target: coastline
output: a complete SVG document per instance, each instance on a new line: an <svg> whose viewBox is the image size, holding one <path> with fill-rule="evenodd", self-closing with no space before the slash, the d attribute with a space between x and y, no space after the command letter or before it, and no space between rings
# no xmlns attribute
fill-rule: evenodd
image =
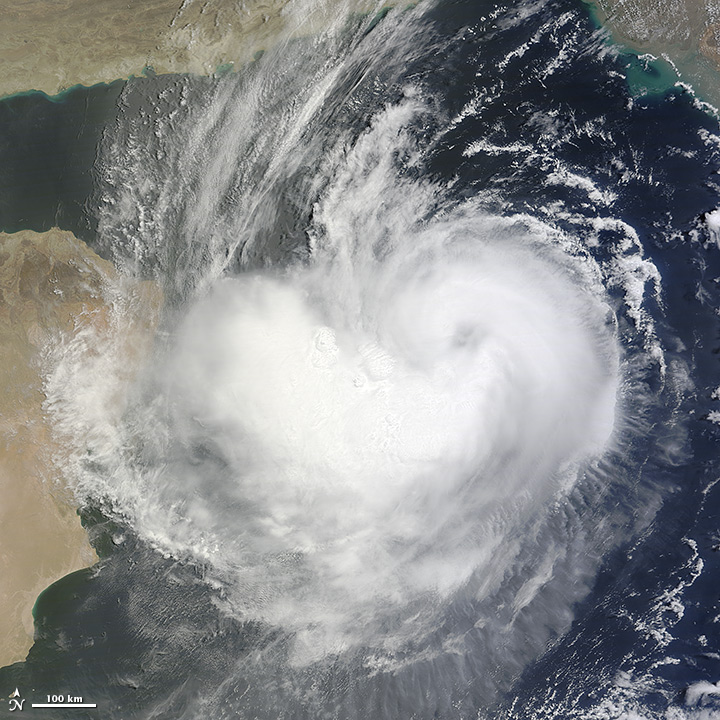
<svg viewBox="0 0 720 720"><path fill-rule="evenodd" d="M97 557L77 514L75 500L63 482L59 462L67 451L55 435L44 409L43 377L46 346L61 337L70 337L89 325L104 333L117 333L122 344L127 336L134 347L147 348L160 302L159 294L146 286L137 315L142 321L129 317L123 327L111 326L106 321L111 310L105 295L105 286L115 278L114 268L70 233L56 228L42 234L24 230L13 234L0 233L0 414L2 429L0 448L0 484L3 496L0 512L0 572L3 578L0 591L0 667L23 660L34 640L32 609L40 592L63 576L96 563ZM124 352L117 362L138 365L137 358Z"/></svg>
<svg viewBox="0 0 720 720"><path fill-rule="evenodd" d="M0 79L0 99L32 91L42 92L52 99L77 86L91 87L146 74L183 74L209 76L247 64L280 38L320 32L328 18L307 15L284 0L257 0L238 9L232 4L211 6L198 0L149 0L140 7L118 0L102 0L90 6L82 0L60 0L50 5L44 0L24 0L21 4L0 9L0 61L7 70ZM659 0L582 0L597 25L609 31L613 43L637 55L650 54L674 67L680 81L690 83L708 102L720 107L720 24L707 7L690 0L674 0L671 13ZM375 4L366 0L351 0L346 9L347 14L371 11Z"/></svg>
<svg viewBox="0 0 720 720"><path fill-rule="evenodd" d="M712 17L708 6L698 4L690 0L675 0L671 9L656 0L582 0L596 25L603 28L609 33L611 42L627 54L643 59L654 78L649 78L649 87L642 88L642 79L630 67L628 80L634 94L643 94L643 89L650 93L666 90L679 82L692 86L700 98L716 108L720 107L720 24ZM651 55L655 60L643 56Z"/></svg>
<svg viewBox="0 0 720 720"><path fill-rule="evenodd" d="M260 0L240 6L233 4L213 5L195 0L149 0L140 6L120 0L101 0L89 4L83 0L59 0L50 4L45 0L25 0L21 3L0 9L0 63L5 68L0 80L0 98L34 89L53 97L76 85L91 86L150 73L159 74L178 73L208 76L247 64L279 38L318 32L325 26L326 16L307 14L301 6L294 7L285 0ZM366 0L352 0L347 6L347 14L371 11L375 4Z"/></svg>
<svg viewBox="0 0 720 720"><path fill-rule="evenodd" d="M63 481L63 457L68 457L83 439L63 436L46 413L43 385L48 345L87 329L99 341L112 343L117 349L117 394L111 399L121 413L125 390L148 354L163 299L161 291L151 281L132 282L131 301L118 311L108 290L119 279L115 268L70 232L56 228L41 233L13 227L11 233L0 232L0 407L0 486L5 500L0 506L0 667L24 660L34 640L33 607L41 592L58 580L99 560L78 517L77 502ZM267 47L290 38L317 33L328 27L328 16L281 0L261 0L240 8L234 4L212 7L198 0L149 0L140 7L121 0L101 0L90 5L84 0L23 0L20 4L0 8L0 61L6 70L0 78L0 101L42 92L50 102L62 103L69 92L80 87L108 86L139 75L179 74L208 76L229 72L252 61ZM368 12L377 6L368 0L351 0L343 10L344 15Z"/></svg>
<svg viewBox="0 0 720 720"><path fill-rule="evenodd" d="M52 456L62 452L43 413L41 353L49 333L71 333L78 317L103 325L109 311L102 287L115 276L113 266L98 257L69 233L54 229L46 233L23 231L12 235L0 234L0 290L5 298L0 314L3 361L1 368L3 444L0 448L0 479L6 500L0 509L0 566L4 579L0 596L1 666L23 659L32 641L32 607L38 594L55 580L98 560L77 517L73 501L61 488ZM244 25L222 8L208 12L198 2L154 0L130 14L126 3L107 0L89 10L78 0L62 0L63 23L57 23L58 5L49 10L44 0L30 0L18 10L0 12L3 29L0 58L9 69L0 83L0 95L29 93L28 87L56 98L73 86L106 83L144 72L208 75L250 60L276 37L287 31L293 20L282 13L284 2L257 3L243 15ZM645 37L626 16L612 8L622 8L618 0L598 0L590 5L616 42L635 52L668 57L712 103L720 106L720 89L708 77L720 67L714 27L706 17L693 21L698 36L687 43L684 35ZM162 300L151 289L146 300L152 318ZM154 320L138 331L147 342ZM123 26L120 37L112 34Z"/></svg>

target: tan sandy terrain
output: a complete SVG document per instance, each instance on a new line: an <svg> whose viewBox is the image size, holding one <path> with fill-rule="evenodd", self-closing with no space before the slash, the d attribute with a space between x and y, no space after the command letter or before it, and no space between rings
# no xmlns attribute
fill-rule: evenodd
<svg viewBox="0 0 720 720"><path fill-rule="evenodd" d="M76 84L90 85L138 75L149 65L157 73L177 72L212 75L220 65L245 63L283 33L310 32L322 23L322 17L303 12L302 2L297 0L62 0L15 0L0 4L0 96L33 89L53 94ZM348 0L348 13L364 4L369 9L373 3Z"/></svg>
<svg viewBox="0 0 720 720"><path fill-rule="evenodd" d="M720 85L718 73L720 73L720 0L585 0L595 9L598 18L610 31L615 41L640 52L648 52L660 57L667 56L677 67L683 80L693 85L716 106L720 106Z"/></svg>
<svg viewBox="0 0 720 720"><path fill-rule="evenodd" d="M65 488L61 460L81 438L61 438L44 409L43 377L47 370L46 348L91 327L93 336L102 346L117 349L119 395L104 399L121 412L123 379L129 381L148 349L162 298L154 286L140 282L129 294L121 319L108 298L107 285L116 278L115 270L69 233L55 229L41 234L25 231L10 235L0 233L0 558L0 666L24 659L33 639L32 609L37 595L54 581L97 560L76 513L74 500ZM317 4L314 16L301 0L16 0L0 4L0 96L34 89L53 94L76 84L90 85L140 74L148 65L157 73L173 72L211 74L224 64L244 64L273 42L320 29L325 21ZM367 0L347 0L346 11L369 9L373 4Z"/></svg>
<svg viewBox="0 0 720 720"><path fill-rule="evenodd" d="M638 45L649 47L684 50L696 49L702 37L720 21L720 2L716 0L597 0L596 4L600 7L606 21L618 37ZM710 41L712 54L717 54L717 41Z"/></svg>
<svg viewBox="0 0 720 720"><path fill-rule="evenodd" d="M52 582L97 560L76 513L72 497L64 487L56 462L64 454L54 438L43 407L44 348L54 341L69 337L90 325L97 333L119 335L118 363L124 366L128 380L140 355L147 352L160 302L159 293L147 283L138 284L134 309L121 324L111 320L104 285L115 276L114 269L69 233L55 229L43 234L25 231L10 235L0 232L0 639L0 666L24 659L33 640L32 608L38 594ZM121 406L122 397L112 399Z"/></svg>
<svg viewBox="0 0 720 720"><path fill-rule="evenodd" d="M251 11L235 10L235 2L206 3L171 0L18 0L3 4L0 13L0 63L3 67L0 83L0 95L33 89L52 94L76 84L90 85L140 74L147 65L159 73L172 72L213 73L220 64L249 59L265 38L270 13L277 19L278 11L271 8L271 2L253 2ZM242 44L238 40L242 33L250 37Z"/></svg>
<svg viewBox="0 0 720 720"><path fill-rule="evenodd" d="M208 75L225 65L241 66L282 37L316 32L324 23L322 6L298 0L96 0L17 0L0 4L0 96L35 89L52 95L75 84L89 85L140 75L147 66L159 73L175 72ZM710 101L720 105L720 83L716 82L720 66L720 0L586 0L595 10L599 20L610 30L615 41L638 51L668 56L679 68L684 79L696 86ZM367 0L344 0L347 11L369 11L376 4Z"/></svg>

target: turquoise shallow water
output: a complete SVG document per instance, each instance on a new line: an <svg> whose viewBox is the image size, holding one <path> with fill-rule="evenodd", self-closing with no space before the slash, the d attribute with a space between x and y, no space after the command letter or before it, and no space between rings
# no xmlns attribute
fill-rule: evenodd
<svg viewBox="0 0 720 720"><path fill-rule="evenodd" d="M679 43L669 46L665 42L651 40L641 43L635 43L621 38L622 26L609 21L605 25L601 19L604 14L599 11L597 3L592 0L583 0L591 18L597 29L604 33L607 45L614 47L621 54L624 71L630 92L633 96L638 97L666 92L670 88L678 82L691 86L700 98L716 108L720 106L720 79L717 66L700 52L698 45L700 39L699 34L688 42ZM707 14L705 22L711 22L711 17ZM635 8L636 12L640 12L641 8ZM631 28L626 30L631 35Z"/></svg>
<svg viewBox="0 0 720 720"><path fill-rule="evenodd" d="M640 97L646 95L661 95L669 91L680 79L672 65L662 58L656 58L646 55L641 55L630 51L623 54L622 58L625 62L625 71L628 84L631 94L635 97Z"/></svg>

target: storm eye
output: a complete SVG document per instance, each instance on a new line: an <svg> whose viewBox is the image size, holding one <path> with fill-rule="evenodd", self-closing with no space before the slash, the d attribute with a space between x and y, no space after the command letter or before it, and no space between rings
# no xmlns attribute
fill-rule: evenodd
<svg viewBox="0 0 720 720"><path fill-rule="evenodd" d="M451 343L452 347L460 349L465 348L476 348L481 341L481 333L478 327L470 324L462 324L457 327L453 335Z"/></svg>
<svg viewBox="0 0 720 720"><path fill-rule="evenodd" d="M223 457L221 451L213 441L208 439L205 439L194 442L189 448L188 457L188 462L193 465L212 465L218 468L224 468L228 466L227 462Z"/></svg>

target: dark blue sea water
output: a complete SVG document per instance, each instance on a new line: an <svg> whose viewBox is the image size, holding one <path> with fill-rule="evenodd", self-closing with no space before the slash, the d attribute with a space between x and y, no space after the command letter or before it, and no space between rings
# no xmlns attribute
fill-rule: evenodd
<svg viewBox="0 0 720 720"><path fill-rule="evenodd" d="M720 718L719 463L720 411L720 239L705 217L719 206L720 130L715 112L684 86L638 95L636 60L610 47L581 4L563 0L503 4L462 0L355 17L319 41L295 37L241 72L207 80L146 78L127 82L100 142L83 204L89 244L131 277L153 278L169 300L154 361L117 433L93 451L68 480L84 503L83 520L101 557L98 565L65 578L43 592L35 607L36 641L26 661L0 670L0 687L42 703L49 694L81 696L98 710L26 709L36 718L448 718ZM238 418L221 416L223 398L247 391L242 384L220 387L230 340L217 341L217 326L249 345L250 331L223 318L237 298L212 289L220 279L262 272L296 283L320 305L342 305L368 277L388 280L382 303L392 304L394 283L410 287L475 262L476 245L500 284L515 273L523 279L481 308L499 327L514 321L505 310L528 286L570 282L605 307L608 317L597 325L586 301L559 290L550 311L536 319L541 341L521 359L530 367L545 345L576 352L562 330L578 311L599 339L610 333L618 347L615 428L605 447L569 470L536 471L585 417L577 409L593 364L563 366L569 391L535 402L532 385L492 407L476 437L494 437L502 451L454 485L455 463L436 469L440 485L422 525L386 542L384 525L400 522L411 492L385 516L373 504L384 455L364 440L355 456L327 430L319 442L299 431L318 477L326 471L314 454L348 464L351 479L367 461L373 498L340 493L328 510L319 490L283 532L316 538L339 517L361 517L365 533L350 534L364 563L347 572L331 542L268 557L254 507L277 507L298 467L283 454L272 455L272 471L247 484L266 454L233 455L236 423L248 444L255 410L238 400ZM264 374L239 351L226 363L253 377L247 396L259 404L283 381L279 373L263 391ZM269 289L258 304L287 303L275 318L290 335L303 320L290 299ZM439 294L411 327L422 337L442 302L454 309L454 295ZM459 309L452 348L470 346L475 326ZM183 393L190 366L197 369L198 396ZM374 319L368 302L357 311L364 330ZM180 378L169 396L157 374ZM315 399L313 374L296 381ZM509 256L493 254L502 244L525 248ZM380 571L396 562L403 583ZM81 412L68 399L65 423ZM216 363L205 374L204 344ZM527 313L545 296L528 295ZM217 398L210 422L205 398ZM280 420L261 427L271 438ZM451 391L471 395L470 382Z"/></svg>
<svg viewBox="0 0 720 720"><path fill-rule="evenodd" d="M84 239L92 237L91 216L84 205L92 191L92 168L101 135L120 95L123 83L119 81L108 85L102 84L89 88L73 88L53 98L39 92L33 91L5 98L0 103L0 157L3 163L0 178L0 227L5 233L24 229L44 231L56 226L72 231Z"/></svg>

